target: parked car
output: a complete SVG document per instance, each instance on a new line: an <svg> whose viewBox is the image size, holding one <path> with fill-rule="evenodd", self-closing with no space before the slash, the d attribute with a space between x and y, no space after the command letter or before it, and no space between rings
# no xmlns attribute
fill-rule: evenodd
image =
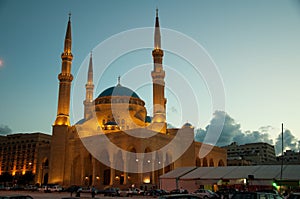
<svg viewBox="0 0 300 199"><path fill-rule="evenodd" d="M297 192L293 193L290 193L288 197L286 198L289 199L300 199L300 192L295 193Z"/></svg>
<svg viewBox="0 0 300 199"><path fill-rule="evenodd" d="M78 197L62 197L64 198L60 198L63 199L78 199Z"/></svg>
<svg viewBox="0 0 300 199"><path fill-rule="evenodd" d="M202 198L197 195L191 194L172 194L170 195L164 195L159 197L159 199L200 199Z"/></svg>
<svg viewBox="0 0 300 199"><path fill-rule="evenodd" d="M49 185L42 185L39 189L38 187L38 191L47 193L51 192L50 189L51 186Z"/></svg>
<svg viewBox="0 0 300 199"><path fill-rule="evenodd" d="M77 192L82 193L91 193L92 192L92 188L90 187L81 187L77 189Z"/></svg>
<svg viewBox="0 0 300 199"><path fill-rule="evenodd" d="M50 192L62 192L63 191L63 187L59 185L53 185L49 187Z"/></svg>
<svg viewBox="0 0 300 199"><path fill-rule="evenodd" d="M37 191L38 190L38 186L34 185L27 185L25 188L25 190L32 191Z"/></svg>
<svg viewBox="0 0 300 199"><path fill-rule="evenodd" d="M236 192L232 197L231 199L284 199L279 195L274 193L262 192Z"/></svg>
<svg viewBox="0 0 300 199"><path fill-rule="evenodd" d="M219 195L216 193L210 190L203 189L199 189L195 191L194 194L195 194L202 198L203 199L215 199L219 198Z"/></svg>
<svg viewBox="0 0 300 199"><path fill-rule="evenodd" d="M14 195L10 196L0 196L0 199L33 199L31 196L27 195Z"/></svg>
<svg viewBox="0 0 300 199"><path fill-rule="evenodd" d="M103 190L99 190L95 193L99 194L103 194L105 196L119 196L119 189L117 188L109 187L111 188L107 188Z"/></svg>
<svg viewBox="0 0 300 199"><path fill-rule="evenodd" d="M63 199L78 199L78 197L62 197L64 198L60 198Z"/></svg>
<svg viewBox="0 0 300 199"><path fill-rule="evenodd" d="M144 195L145 191L144 193L144 190L137 188L132 188L134 196L135 195Z"/></svg>
<svg viewBox="0 0 300 199"><path fill-rule="evenodd" d="M225 188L223 189L221 189L216 192L220 198L231 199L235 192L236 194L237 190L235 189L229 188L231 189Z"/></svg>
<svg viewBox="0 0 300 199"><path fill-rule="evenodd" d="M127 189L123 189L119 190L119 196L127 197L130 196L137 195L135 194L134 194L133 190L129 188L125 188Z"/></svg>
<svg viewBox="0 0 300 199"><path fill-rule="evenodd" d="M184 189L173 189L175 190L171 190L170 193L171 194L188 194L188 191Z"/></svg>
<svg viewBox="0 0 300 199"><path fill-rule="evenodd" d="M76 185L71 185L71 186L65 189L64 191L74 193L72 192L77 192L77 191L80 187Z"/></svg>
<svg viewBox="0 0 300 199"><path fill-rule="evenodd" d="M18 184L12 186L12 188L11 186L9 190L13 190L16 191L20 190L24 190L24 186L20 185L16 185Z"/></svg>
<svg viewBox="0 0 300 199"><path fill-rule="evenodd" d="M47 186L46 185L42 185L42 186L38 188L39 193L40 192L44 192L45 189L46 191Z"/></svg>
<svg viewBox="0 0 300 199"><path fill-rule="evenodd" d="M153 189L151 190L150 190L146 192L145 193L146 196L159 196L166 195L169 193L164 190L160 189Z"/></svg>

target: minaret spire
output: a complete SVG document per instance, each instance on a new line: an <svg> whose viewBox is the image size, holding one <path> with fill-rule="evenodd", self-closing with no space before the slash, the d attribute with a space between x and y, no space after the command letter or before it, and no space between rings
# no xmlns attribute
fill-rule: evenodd
<svg viewBox="0 0 300 199"><path fill-rule="evenodd" d="M87 82L85 86L86 88L86 98L84 102L84 118L87 119L91 118L93 113L93 94L94 90L93 77L93 66L92 55L92 51L90 54L90 58L88 71Z"/></svg>
<svg viewBox="0 0 300 199"><path fill-rule="evenodd" d="M63 125L70 126L69 114L70 108L70 101L71 83L73 79L73 77L71 73L71 68L73 56L71 52L71 46L72 42L71 33L71 18L69 14L69 19L66 32L64 44L64 51L61 55L62 63L61 72L58 76L59 82L59 86L58 105L57 116L55 122L54 121L54 126L59 125Z"/></svg>
<svg viewBox="0 0 300 199"><path fill-rule="evenodd" d="M158 12L158 8L156 8L156 16L155 27L154 42L154 48L156 48L160 49L161 47L161 41L160 30L159 21Z"/></svg>
<svg viewBox="0 0 300 199"><path fill-rule="evenodd" d="M93 66L92 55L92 51L90 54L90 58L88 72L88 82L86 83L90 84L93 84Z"/></svg>
<svg viewBox="0 0 300 199"><path fill-rule="evenodd" d="M120 82L121 80L121 76L119 74L118 78L118 82L117 86L121 86Z"/></svg>
<svg viewBox="0 0 300 199"><path fill-rule="evenodd" d="M72 42L71 31L71 13L69 13L69 18L68 22L67 29L65 37L64 52L65 53L71 53L71 46Z"/></svg>
<svg viewBox="0 0 300 199"><path fill-rule="evenodd" d="M166 133L166 109L165 86L165 80L164 82L165 75L165 71L163 70L163 66L162 62L163 58L163 51L161 48L161 39L159 21L158 13L158 9L156 9L155 31L154 32L154 49L152 52L154 67L153 71L151 73L153 84L153 110L152 129L159 132L164 133Z"/></svg>

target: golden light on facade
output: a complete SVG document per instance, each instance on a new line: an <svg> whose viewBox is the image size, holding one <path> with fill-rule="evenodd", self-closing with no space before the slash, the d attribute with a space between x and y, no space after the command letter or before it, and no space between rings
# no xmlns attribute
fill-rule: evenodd
<svg viewBox="0 0 300 199"><path fill-rule="evenodd" d="M26 169L26 165L25 164L23 165L22 174L24 173L25 175Z"/></svg>
<svg viewBox="0 0 300 199"><path fill-rule="evenodd" d="M157 33L154 50L152 52L154 64L154 68L151 73L154 87L153 92L153 116L152 121L147 116L147 112L144 101L138 97L136 93L127 94L123 96L115 96L111 93L112 89L120 88L129 89L121 86L120 81L117 86L111 87L105 90L95 99L95 103L93 103L93 75L92 70L88 72L88 80L86 86L86 98L84 102L84 122L69 128L65 127L62 128L55 125L66 125L70 126L69 116L70 94L72 77L71 72L72 57L71 50L71 37L66 39L68 46L64 50L62 58L62 73L67 75L59 75L59 89L58 114L53 129L53 134L51 144L51 153L49 169L49 183L54 183L58 182L67 186L74 184L94 184L102 188L105 184L123 183L127 186L135 181L137 187L145 183L158 184L160 172L154 171L156 164L164 165L164 161L158 162L157 160L160 156L149 158L139 157L140 145L146 145L145 148L150 147L154 151L162 146L168 144L173 137L173 134L167 135L166 114L166 101L164 87L164 79L165 73L162 62L163 52L160 48L160 35ZM126 142L133 143L129 145L118 141L119 136L109 136L112 142L117 141L122 149L132 147L129 153L137 154L129 159L121 153L120 161L115 161L119 157L115 150L115 147L106 147L104 155L105 159L88 159L77 165L78 160L77 157L86 157L86 150L83 149L85 141L93 141L93 135L116 133ZM120 129L135 131L143 127L143 132L151 134L162 133L162 135L157 136L157 142L153 145L143 139L134 139L133 136L127 136L125 132L119 132ZM180 167L182 161L186 165L194 165L194 154L190 158L186 158L188 152L194 149L190 149L185 154L179 164L174 165L168 170ZM59 167L55 164L62 161L66 162L67 167ZM87 148L89 153L93 155L95 149L93 144L93 148ZM137 170L140 174L132 174L131 179L127 174ZM80 136L69 137L71 131ZM101 160L109 162L103 168ZM39 163L35 159L33 170ZM68 151L75 154L70 156L65 152ZM131 159L137 163L128 164ZM60 139L66 135L68 139ZM64 175L67 169L69 175ZM122 176L121 171L127 172ZM63 84L66 80L68 84ZM193 130L188 132L193 134ZM63 145L67 148L59 147ZM162 169L163 174L166 171ZM72 32L68 31L67 35Z"/></svg>
<svg viewBox="0 0 300 199"><path fill-rule="evenodd" d="M150 182L150 178L149 177L145 177L143 181L144 183L149 184Z"/></svg>

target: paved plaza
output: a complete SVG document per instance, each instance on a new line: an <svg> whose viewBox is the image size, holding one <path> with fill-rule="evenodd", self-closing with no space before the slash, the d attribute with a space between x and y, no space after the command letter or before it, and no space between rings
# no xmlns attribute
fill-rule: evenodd
<svg viewBox="0 0 300 199"><path fill-rule="evenodd" d="M28 195L34 198L35 199L60 199L66 197L70 197L70 193L69 192L53 193L34 192L26 191L0 191L0 196L19 195ZM129 198L133 199L149 198L147 197L142 196L142 197L137 196L129 197L108 197L101 195L97 195L96 194L95 199L113 199L124 199ZM81 199L85 199L92 198L91 194L85 193L81 193ZM76 198L74 193L72 197Z"/></svg>

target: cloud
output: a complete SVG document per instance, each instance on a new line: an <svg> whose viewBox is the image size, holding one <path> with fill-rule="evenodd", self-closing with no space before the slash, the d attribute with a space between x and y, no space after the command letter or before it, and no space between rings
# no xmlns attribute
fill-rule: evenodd
<svg viewBox="0 0 300 199"><path fill-rule="evenodd" d="M236 122L233 118L229 116L226 112L222 111L216 111L213 118L210 122L210 124L206 126L205 130L203 129L197 129L196 131L195 140L202 142L207 134L208 130L211 126L215 126L222 125L223 120L224 121L224 125L220 136L217 141L216 146L225 146L231 144L232 142L236 142L240 145L248 143L262 142L266 142L270 144L273 144L273 140L269 137L268 131L273 128L270 126L261 127L258 131L249 131L243 132L241 129L241 125ZM224 120L225 117L225 122Z"/></svg>
<svg viewBox="0 0 300 199"><path fill-rule="evenodd" d="M238 135L234 138L235 142L237 142L239 144L254 143L261 142L268 143L272 145L273 145L273 140L270 138L268 133L259 131L247 131Z"/></svg>
<svg viewBox="0 0 300 199"><path fill-rule="evenodd" d="M1 123L0 128L0 135L6 135L11 133L13 131L6 125L2 125Z"/></svg>
<svg viewBox="0 0 300 199"><path fill-rule="evenodd" d="M299 146L299 140L297 140L295 136L289 131L291 130L286 129L283 133L283 139L284 151L287 150L292 150L297 151ZM282 148L282 134L280 133L276 139L275 148L276 155L277 154L281 154Z"/></svg>

